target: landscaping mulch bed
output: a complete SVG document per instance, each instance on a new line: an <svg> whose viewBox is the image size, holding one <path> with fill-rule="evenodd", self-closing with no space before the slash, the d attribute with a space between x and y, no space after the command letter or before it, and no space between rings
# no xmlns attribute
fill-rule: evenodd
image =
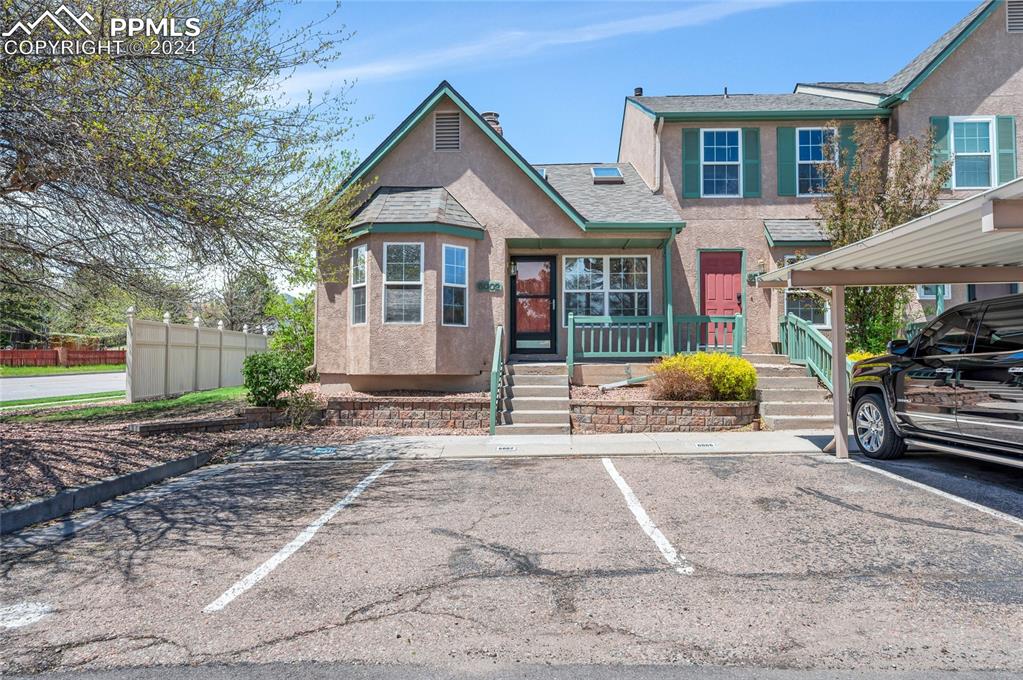
<svg viewBox="0 0 1023 680"><path fill-rule="evenodd" d="M635 401L655 400L648 385L641 384L633 386L612 389L607 391L601 391L597 386L572 386L570 390L570 399L575 400Z"/></svg>

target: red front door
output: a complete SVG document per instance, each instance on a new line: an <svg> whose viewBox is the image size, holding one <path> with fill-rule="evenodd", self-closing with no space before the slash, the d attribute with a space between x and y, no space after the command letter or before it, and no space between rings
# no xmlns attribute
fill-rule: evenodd
<svg viewBox="0 0 1023 680"><path fill-rule="evenodd" d="M701 314L713 316L732 316L742 313L742 252L721 252L713 251L700 253L700 296ZM704 343L710 346L732 345L732 326L721 323L707 325L704 335Z"/></svg>

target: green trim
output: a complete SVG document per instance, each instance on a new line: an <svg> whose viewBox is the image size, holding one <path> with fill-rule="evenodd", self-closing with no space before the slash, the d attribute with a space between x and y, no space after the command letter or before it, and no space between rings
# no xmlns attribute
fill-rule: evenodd
<svg viewBox="0 0 1023 680"><path fill-rule="evenodd" d="M672 229L671 234L664 242L663 300L662 304L665 318L665 329L664 350L667 355L674 355L674 321L673 298L672 269L671 255L674 249L674 245L677 233L676 229Z"/></svg>
<svg viewBox="0 0 1023 680"><path fill-rule="evenodd" d="M587 222L585 226L585 231L630 231L634 230L643 231L667 231L685 228L686 222Z"/></svg>
<svg viewBox="0 0 1023 680"><path fill-rule="evenodd" d="M798 189L796 147L796 128L788 126L778 126L776 130L776 171L777 195L796 197Z"/></svg>
<svg viewBox="0 0 1023 680"><path fill-rule="evenodd" d="M870 109L859 109L768 111L694 112L673 112L656 114L658 118L662 118L669 122L692 121L748 121L799 120L868 120L876 118L888 118L891 114L891 110L883 108L874 108Z"/></svg>
<svg viewBox="0 0 1023 680"><path fill-rule="evenodd" d="M434 91L363 161L343 184L341 188L331 199L331 204L348 189L361 180L437 106L445 96L449 99L489 138L570 218L580 229L585 229L585 218L579 213L501 136L496 133L493 129L467 101L446 81L442 81Z"/></svg>
<svg viewBox="0 0 1023 680"><path fill-rule="evenodd" d="M764 232L769 247L827 247L831 245L831 240L775 240L765 225Z"/></svg>
<svg viewBox="0 0 1023 680"><path fill-rule="evenodd" d="M745 248L697 248L695 299L695 307L700 315L703 315L701 292L702 276L701 268L702 262L702 252L741 252L741 261L740 284L742 290L741 315L743 322L742 332L743 336L741 346L746 345L747 295L747 286L746 282L747 270L747 253Z"/></svg>
<svg viewBox="0 0 1023 680"><path fill-rule="evenodd" d="M761 198L761 163L760 128L743 128L741 132L742 138L742 183L742 194L744 198Z"/></svg>
<svg viewBox="0 0 1023 680"><path fill-rule="evenodd" d="M974 18L966 28L948 45L915 77L900 92L890 96L880 102L879 106L889 108L907 101L912 93L918 87L953 53L1001 4L1003 0L993 0L978 16Z"/></svg>
<svg viewBox="0 0 1023 680"><path fill-rule="evenodd" d="M932 175L936 174L939 168L952 160L953 135L949 116L931 116L930 125L933 132L932 163ZM952 172L941 188L952 189L952 179Z"/></svg>
<svg viewBox="0 0 1023 680"><path fill-rule="evenodd" d="M702 168L700 147L701 141L699 128L684 128L681 135L682 159L681 198L686 199L696 199L701 197Z"/></svg>
<svg viewBox="0 0 1023 680"><path fill-rule="evenodd" d="M650 117L655 119L662 116L658 114L652 110L641 103L630 97L626 97L627 104L631 104Z"/></svg>
<svg viewBox="0 0 1023 680"><path fill-rule="evenodd" d="M393 234L430 233L443 234L462 237L482 241L485 237L485 232L481 229L437 223L378 223L358 227L350 233L350 238L355 239L370 233L378 234L383 233Z"/></svg>
<svg viewBox="0 0 1023 680"><path fill-rule="evenodd" d="M1016 149L1015 116L1009 115L1002 115L995 118L997 159L995 164L997 168L997 185L1004 184L1016 178L1017 174L1016 161L1017 154Z"/></svg>
<svg viewBox="0 0 1023 680"><path fill-rule="evenodd" d="M649 250L660 249L666 241L662 238L630 238L510 238L505 240L506 248L511 249L558 249L573 248L596 249L604 248L611 249L645 249Z"/></svg>

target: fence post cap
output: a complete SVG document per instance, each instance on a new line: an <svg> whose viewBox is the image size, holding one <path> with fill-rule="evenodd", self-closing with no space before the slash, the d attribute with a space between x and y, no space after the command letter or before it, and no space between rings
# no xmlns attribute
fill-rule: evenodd
<svg viewBox="0 0 1023 680"><path fill-rule="evenodd" d="M201 319L199 316L195 316L193 320L193 326L197 328L201 326Z"/></svg>
<svg viewBox="0 0 1023 680"><path fill-rule="evenodd" d="M217 326L219 330L223 331L224 329L224 321L222 320L218 320Z"/></svg>
<svg viewBox="0 0 1023 680"><path fill-rule="evenodd" d="M246 322L246 324L243 324L242 331L242 332L247 334L249 330L249 326Z"/></svg>
<svg viewBox="0 0 1023 680"><path fill-rule="evenodd" d="M134 316L134 315L136 311L134 306L129 306L125 311L127 316L131 317Z"/></svg>
<svg viewBox="0 0 1023 680"><path fill-rule="evenodd" d="M265 324L263 325L262 326L262 333L264 336L268 336L268 328Z"/></svg>

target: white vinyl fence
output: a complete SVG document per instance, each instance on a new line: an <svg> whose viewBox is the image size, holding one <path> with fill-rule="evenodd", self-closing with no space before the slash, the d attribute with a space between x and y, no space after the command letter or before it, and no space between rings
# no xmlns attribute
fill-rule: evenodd
<svg viewBox="0 0 1023 680"><path fill-rule="evenodd" d="M129 313L128 320L126 361L127 385L127 402L133 402L183 394L188 392L243 385L242 364L246 356L263 351L267 348L267 337L262 334L201 327L198 320L192 325L171 324L167 313L163 322L137 319Z"/></svg>

